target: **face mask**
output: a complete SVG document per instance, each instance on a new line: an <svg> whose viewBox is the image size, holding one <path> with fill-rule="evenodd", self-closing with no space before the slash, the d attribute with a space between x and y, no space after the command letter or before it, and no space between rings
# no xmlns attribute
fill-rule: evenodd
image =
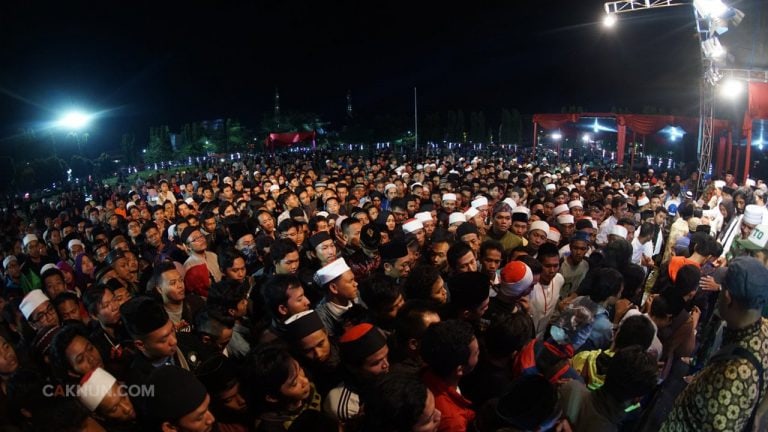
<svg viewBox="0 0 768 432"><path fill-rule="evenodd" d="M241 251L249 260L255 256L256 256L256 246L254 245L249 245L242 248Z"/></svg>

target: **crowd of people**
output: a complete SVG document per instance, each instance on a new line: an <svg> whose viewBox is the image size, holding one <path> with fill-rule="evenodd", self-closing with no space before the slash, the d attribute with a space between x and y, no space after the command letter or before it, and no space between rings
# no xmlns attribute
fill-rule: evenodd
<svg viewBox="0 0 768 432"><path fill-rule="evenodd" d="M550 164L477 156L405 157L390 154L367 159L346 155L320 161L297 153L277 157L251 156L242 160L183 169L113 186L97 185L31 203L13 203L2 215L0 350L0 429L12 431L455 431L724 431L767 430L768 322L763 317L768 295L768 185L759 180L738 184L731 173L698 187L696 173L688 178L651 169L629 174L578 164Z"/></svg>

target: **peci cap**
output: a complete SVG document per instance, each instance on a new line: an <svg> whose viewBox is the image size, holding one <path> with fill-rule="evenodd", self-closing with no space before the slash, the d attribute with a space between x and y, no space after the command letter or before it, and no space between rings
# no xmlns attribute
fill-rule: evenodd
<svg viewBox="0 0 768 432"><path fill-rule="evenodd" d="M339 277L346 272L350 270L350 268L343 258L338 258L315 272L314 279L318 285L323 286Z"/></svg>
<svg viewBox="0 0 768 432"><path fill-rule="evenodd" d="M34 311L41 305L46 302L51 301L40 289L36 289L29 292L22 300L19 306L19 309L28 321Z"/></svg>
<svg viewBox="0 0 768 432"><path fill-rule="evenodd" d="M518 298L528 294L533 284L533 273L529 266L520 261L511 261L501 270L500 275L501 282L500 287L500 293L510 297Z"/></svg>
<svg viewBox="0 0 768 432"><path fill-rule="evenodd" d="M104 398L110 391L112 387L117 381L115 377L100 367L98 367L82 377L78 390L78 398L83 405L90 411L95 411Z"/></svg>
<svg viewBox="0 0 768 432"><path fill-rule="evenodd" d="M752 257L737 257L729 262L728 267L723 286L738 303L750 309L761 309L768 301L768 269L759 261Z"/></svg>
<svg viewBox="0 0 768 432"><path fill-rule="evenodd" d="M287 339L293 341L297 341L319 330L324 330L325 326L319 316L315 311L310 309L293 315L285 321Z"/></svg>

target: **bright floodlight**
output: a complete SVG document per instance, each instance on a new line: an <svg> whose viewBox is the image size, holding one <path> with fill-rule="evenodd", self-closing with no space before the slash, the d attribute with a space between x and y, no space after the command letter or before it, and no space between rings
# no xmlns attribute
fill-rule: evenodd
<svg viewBox="0 0 768 432"><path fill-rule="evenodd" d="M603 25L606 27L613 27L616 23L617 19L615 14L606 14L603 19Z"/></svg>
<svg viewBox="0 0 768 432"><path fill-rule="evenodd" d="M721 91L721 95L732 99L737 97L743 92L744 88L744 83L741 81L733 79L727 79L722 84Z"/></svg>
<svg viewBox="0 0 768 432"><path fill-rule="evenodd" d="M702 49L705 57L711 59L715 59L722 58L726 53L725 49L722 45L717 37L711 37L701 43Z"/></svg>
<svg viewBox="0 0 768 432"><path fill-rule="evenodd" d="M591 138L589 134L584 134L582 137L582 141L585 143L590 143L588 142L592 139Z"/></svg>
<svg viewBox="0 0 768 432"><path fill-rule="evenodd" d="M551 135L551 136L553 140L558 140L562 139L562 134L560 132L556 132Z"/></svg>
<svg viewBox="0 0 768 432"><path fill-rule="evenodd" d="M721 17L729 10L728 6L724 4L722 0L694 0L694 6L699 14L704 17L710 18L711 17Z"/></svg>
<svg viewBox="0 0 768 432"><path fill-rule="evenodd" d="M83 128L88 124L90 120L90 116L78 111L74 111L66 114L59 120L59 126L64 128L77 130Z"/></svg>

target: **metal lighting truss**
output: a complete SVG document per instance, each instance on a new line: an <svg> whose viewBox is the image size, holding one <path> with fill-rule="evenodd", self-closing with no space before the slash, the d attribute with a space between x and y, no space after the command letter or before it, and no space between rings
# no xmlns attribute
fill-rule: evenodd
<svg viewBox="0 0 768 432"><path fill-rule="evenodd" d="M711 51L713 47L721 47L716 37L716 33L720 34L723 20L709 15L705 16L694 6L694 16L701 49L701 55L704 73L700 85L700 119L697 151L700 156L699 169L699 181L695 188L697 192L705 173L711 172L711 165L713 142L714 86L723 76L717 67ZM666 7L693 5L692 2L685 3L673 0L622 0L603 3L606 14L612 15ZM718 56L724 57L721 51Z"/></svg>

